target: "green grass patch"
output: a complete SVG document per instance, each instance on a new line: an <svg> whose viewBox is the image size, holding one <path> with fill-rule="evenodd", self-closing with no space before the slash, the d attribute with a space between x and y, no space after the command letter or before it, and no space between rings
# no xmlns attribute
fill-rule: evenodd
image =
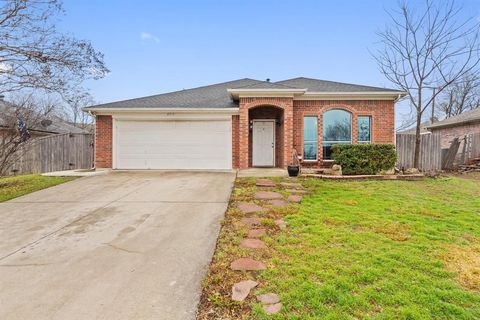
<svg viewBox="0 0 480 320"><path fill-rule="evenodd" d="M478 180L450 177L438 179L428 179L421 181L374 181L342 182L308 179L303 183L316 191L305 197L298 213L285 216L289 226L285 232L274 237L268 270L259 274L259 280L266 285L263 290L280 293L283 305L282 312L268 319L474 319L480 318L480 294L479 290L480 264L480 184ZM267 319L260 307L254 304L252 311L252 319Z"/></svg>
<svg viewBox="0 0 480 320"><path fill-rule="evenodd" d="M26 175L7 177L0 177L0 202L2 202L30 193L53 186L69 181L76 179L76 177L48 177L35 174L30 175Z"/></svg>

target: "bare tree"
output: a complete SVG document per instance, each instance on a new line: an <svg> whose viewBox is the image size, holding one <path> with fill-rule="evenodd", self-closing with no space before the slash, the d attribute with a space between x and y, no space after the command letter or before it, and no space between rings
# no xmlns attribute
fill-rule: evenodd
<svg viewBox="0 0 480 320"><path fill-rule="evenodd" d="M97 79L102 77L109 71L104 64L103 55L94 49L89 41L81 40L59 33L55 26L56 16L63 12L61 0L3 0L0 6L0 93L22 90L26 88L43 89L53 92L67 92L79 85L84 79Z"/></svg>
<svg viewBox="0 0 480 320"><path fill-rule="evenodd" d="M67 118L76 126L83 128L92 123L93 119L88 113L82 111L82 108L90 106L96 104L93 98L88 91L84 90L76 90L69 93L64 96L63 99L65 102L65 110L67 114Z"/></svg>
<svg viewBox="0 0 480 320"><path fill-rule="evenodd" d="M457 115L470 110L480 107L480 77L475 74L469 74L455 82L445 90L442 101L439 106L440 111L444 114L446 118Z"/></svg>
<svg viewBox="0 0 480 320"><path fill-rule="evenodd" d="M391 19L391 26L384 31L378 33L382 47L374 56L382 73L400 89L406 91L410 102L416 113L416 136L414 158L414 166L418 169L419 161L420 139L420 131L423 113L433 104L437 96L453 83L468 74L476 71L480 62L479 49L479 24L474 18L458 21L460 8L456 6L454 1L438 2L427 0L420 6L417 1L409 3L405 2L400 3L398 11L388 12Z"/></svg>
<svg viewBox="0 0 480 320"><path fill-rule="evenodd" d="M50 122L49 118L55 114L56 110L56 104L51 101L50 98L40 99L31 94L27 95L18 95L13 103L1 101L0 106L0 176L7 174L12 165L18 158L20 149L29 141L35 138Z"/></svg>

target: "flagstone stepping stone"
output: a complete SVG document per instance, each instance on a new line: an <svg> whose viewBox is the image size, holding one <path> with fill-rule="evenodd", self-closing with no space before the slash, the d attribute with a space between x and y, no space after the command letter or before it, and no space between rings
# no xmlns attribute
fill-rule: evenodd
<svg viewBox="0 0 480 320"><path fill-rule="evenodd" d="M259 191L255 193L254 197L257 199L263 200L278 199L283 199L283 197L280 193L268 191Z"/></svg>
<svg viewBox="0 0 480 320"><path fill-rule="evenodd" d="M257 300L263 304L275 304L281 301L278 295L274 293L266 293L268 294L257 295Z"/></svg>
<svg viewBox="0 0 480 320"><path fill-rule="evenodd" d="M258 212L266 211L267 209L260 206L256 204L252 203L244 202L242 202L238 204L237 207L242 213L246 214Z"/></svg>
<svg viewBox="0 0 480 320"><path fill-rule="evenodd" d="M261 225L261 220L257 218L253 217L245 217L240 220L240 224L241 223L246 226L250 227L253 226L257 226Z"/></svg>
<svg viewBox="0 0 480 320"><path fill-rule="evenodd" d="M275 187L275 185L272 180L266 179L257 179L256 182L256 186L261 187Z"/></svg>
<svg viewBox="0 0 480 320"><path fill-rule="evenodd" d="M263 305L263 308L265 312L269 315L278 313L281 309L282 304L279 302L280 303L272 304L267 304Z"/></svg>
<svg viewBox="0 0 480 320"><path fill-rule="evenodd" d="M303 189L303 186L299 183L292 183L282 182L281 185L288 188L299 189Z"/></svg>
<svg viewBox="0 0 480 320"><path fill-rule="evenodd" d="M304 190L294 189L286 189L287 192L291 193L304 194L308 193L308 192Z"/></svg>
<svg viewBox="0 0 480 320"><path fill-rule="evenodd" d="M265 270L266 268L265 264L259 261L254 260L250 258L241 258L234 261L230 264L230 268L233 270L238 271L250 271Z"/></svg>
<svg viewBox="0 0 480 320"><path fill-rule="evenodd" d="M296 195L290 195L287 200L291 202L300 203L301 203L302 199L302 196Z"/></svg>
<svg viewBox="0 0 480 320"><path fill-rule="evenodd" d="M288 206L288 202L282 199L272 199L274 200L270 200L269 202L274 208L278 208Z"/></svg>
<svg viewBox="0 0 480 320"><path fill-rule="evenodd" d="M234 284L232 288L232 300L242 302L240 301L244 301L249 294L251 290L252 289L258 285L258 282L256 282L252 280L245 280L247 281L242 281Z"/></svg>
<svg viewBox="0 0 480 320"><path fill-rule="evenodd" d="M266 234L266 229L260 228L262 229L253 229L249 230L248 234L248 238L258 238Z"/></svg>
<svg viewBox="0 0 480 320"><path fill-rule="evenodd" d="M283 219L279 219L274 221L277 226L281 229L282 229L286 228L287 224L286 223Z"/></svg>
<svg viewBox="0 0 480 320"><path fill-rule="evenodd" d="M246 248L257 249L261 249L266 248L266 247L265 243L261 240L256 239L252 239L246 238L248 239L243 239L240 244L240 247Z"/></svg>

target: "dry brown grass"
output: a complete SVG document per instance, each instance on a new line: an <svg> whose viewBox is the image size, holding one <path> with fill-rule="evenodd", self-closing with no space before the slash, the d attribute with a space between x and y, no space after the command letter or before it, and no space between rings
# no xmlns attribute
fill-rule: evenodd
<svg viewBox="0 0 480 320"><path fill-rule="evenodd" d="M444 258L445 263L448 270L453 272L457 275L456 278L459 284L463 287L469 290L480 292L480 239L473 239L470 237L471 240L468 245L463 246L455 245L451 246L445 255Z"/></svg>
<svg viewBox="0 0 480 320"><path fill-rule="evenodd" d="M408 227L398 222L394 222L382 225L381 225L374 228L374 232L383 234L387 236L391 239L395 241L405 241L409 239L410 238L409 231Z"/></svg>

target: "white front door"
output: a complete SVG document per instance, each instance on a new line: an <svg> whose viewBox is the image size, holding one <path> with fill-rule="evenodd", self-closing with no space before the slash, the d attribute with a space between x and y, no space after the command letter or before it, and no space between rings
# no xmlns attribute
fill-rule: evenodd
<svg viewBox="0 0 480 320"><path fill-rule="evenodd" d="M253 142L253 146L252 150L253 154L252 165L255 166L274 166L275 143L275 122L271 120L260 121L258 120L253 122L253 134L252 138Z"/></svg>

